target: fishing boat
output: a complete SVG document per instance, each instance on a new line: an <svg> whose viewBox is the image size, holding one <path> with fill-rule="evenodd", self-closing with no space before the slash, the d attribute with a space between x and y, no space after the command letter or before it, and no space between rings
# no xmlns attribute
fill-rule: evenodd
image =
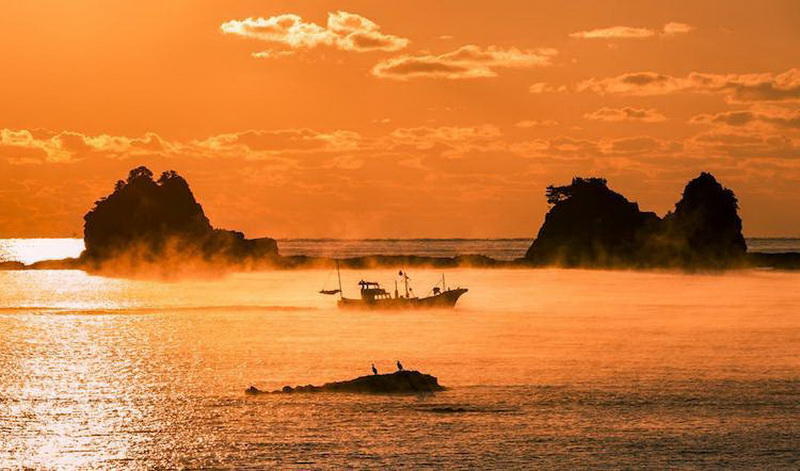
<svg viewBox="0 0 800 471"><path fill-rule="evenodd" d="M401 270L399 274L403 281L404 289L403 296L399 293L397 281L395 281L394 293L389 293L377 282L361 280L358 283L361 298L348 298L343 295L341 279L338 262L337 263L337 276L340 289L330 290L321 289L320 294L333 295L339 294L338 308L373 309L413 309L450 308L454 307L459 298L469 290L465 288L448 288L443 274L440 282L441 286L434 286L428 296L418 297L413 294L413 290L409 285L410 278L406 272Z"/></svg>

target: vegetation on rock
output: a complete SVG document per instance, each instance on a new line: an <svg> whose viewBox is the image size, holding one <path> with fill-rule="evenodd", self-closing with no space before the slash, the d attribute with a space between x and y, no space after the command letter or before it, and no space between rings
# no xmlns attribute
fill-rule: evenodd
<svg viewBox="0 0 800 471"><path fill-rule="evenodd" d="M746 251L737 199L732 191L724 187L710 174L705 172L688 183L674 211L669 213L662 219L652 212L642 212L636 204L608 188L606 180L601 178L574 178L570 186L547 186L546 197L552 207L548 213L536 239L527 251L525 259L533 264L592 267L693 267L723 268L742 264Z"/></svg>

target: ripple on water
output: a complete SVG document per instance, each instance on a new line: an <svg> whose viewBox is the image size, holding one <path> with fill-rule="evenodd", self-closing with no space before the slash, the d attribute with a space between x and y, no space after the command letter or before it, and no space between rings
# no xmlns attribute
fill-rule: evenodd
<svg viewBox="0 0 800 471"><path fill-rule="evenodd" d="M457 270L446 275L474 288L455 311L430 313L343 313L331 308L331 300L308 296L322 285L328 273L311 271L246 274L222 280L166 283L101 279L74 272L0 273L0 468L285 468L682 468L717 467L750 469L798 468L800 431L800 366L797 362L800 331L798 275L744 273L729 277L546 270ZM243 395L248 385L272 391L286 384L317 384L367 374L371 363L386 372L399 358L406 366L434 374L449 390L429 396L395 396L341 394ZM441 273L419 270L419 280L436 279ZM343 272L344 277L357 280L359 273ZM375 271L377 278L394 273ZM283 308L307 305L313 309Z"/></svg>

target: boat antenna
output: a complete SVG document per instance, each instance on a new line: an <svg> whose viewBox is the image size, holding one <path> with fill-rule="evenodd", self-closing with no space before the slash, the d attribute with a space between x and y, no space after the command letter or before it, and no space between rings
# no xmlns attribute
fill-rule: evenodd
<svg viewBox="0 0 800 471"><path fill-rule="evenodd" d="M339 291L340 299L343 299L342 285L340 272L339 261L340 260L336 259L337 279L338 277Z"/></svg>

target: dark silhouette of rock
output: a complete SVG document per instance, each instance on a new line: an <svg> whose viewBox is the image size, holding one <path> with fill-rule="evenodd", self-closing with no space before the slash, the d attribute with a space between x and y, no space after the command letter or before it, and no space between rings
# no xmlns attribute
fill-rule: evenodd
<svg viewBox="0 0 800 471"><path fill-rule="evenodd" d="M526 253L525 261L538 265L556 264L566 266L597 267L655 267L724 268L740 265L745 262L746 245L742 232L742 222L738 215L738 204L734 193L717 182L711 174L705 172L689 182L674 210L661 219L653 213L640 211L637 204L608 188L604 178L576 178L567 186L548 186L546 195L552 207L548 213L536 239Z"/></svg>
<svg viewBox="0 0 800 471"><path fill-rule="evenodd" d="M156 182L153 178L153 173L145 167L139 167L130 171L127 180L117 182L112 193L96 202L94 208L84 216L84 240L86 248L80 258L84 261L98 266L123 256L144 263L161 263L172 256L183 260L191 258L217 263L238 263L277 256L278 252L275 240L267 238L249 240L240 232L217 229L212 227L201 206L195 199L186 180L173 171L164 172Z"/></svg>
<svg viewBox="0 0 800 471"><path fill-rule="evenodd" d="M657 229L659 219L654 213L640 211L638 205L608 188L605 179L576 177L569 186L548 186L546 194L549 203L554 205L547 214L536 239L527 252L525 258L533 263L542 265L557 264L566 266L625 265L633 263L646 241L646 235Z"/></svg>
<svg viewBox="0 0 800 471"><path fill-rule="evenodd" d="M713 266L740 263L747 250L746 243L742 233L742 222L738 214L738 202L732 190L725 188L709 173L704 172L686 185L681 199L675 206L675 210L664 217L663 232L666 236L663 240L670 244L684 265L706 265Z"/></svg>
<svg viewBox="0 0 800 471"><path fill-rule="evenodd" d="M308 385L295 387L285 386L280 390L272 391L272 394L285 393L330 392L387 394L396 393L429 393L446 389L440 385L436 377L416 371L403 370L388 374L375 374L356 378L352 380L327 383L321 386ZM244 393L251 394L264 394L269 392L260 390L251 385Z"/></svg>
<svg viewBox="0 0 800 471"><path fill-rule="evenodd" d="M24 263L17 261L0 261L0 270L22 270L26 268L26 266Z"/></svg>
<svg viewBox="0 0 800 471"><path fill-rule="evenodd" d="M76 258L64 258L66 259L52 260L44 260L35 262L25 267L29 269L44 270L63 270L82 269L82 263L80 259Z"/></svg>

